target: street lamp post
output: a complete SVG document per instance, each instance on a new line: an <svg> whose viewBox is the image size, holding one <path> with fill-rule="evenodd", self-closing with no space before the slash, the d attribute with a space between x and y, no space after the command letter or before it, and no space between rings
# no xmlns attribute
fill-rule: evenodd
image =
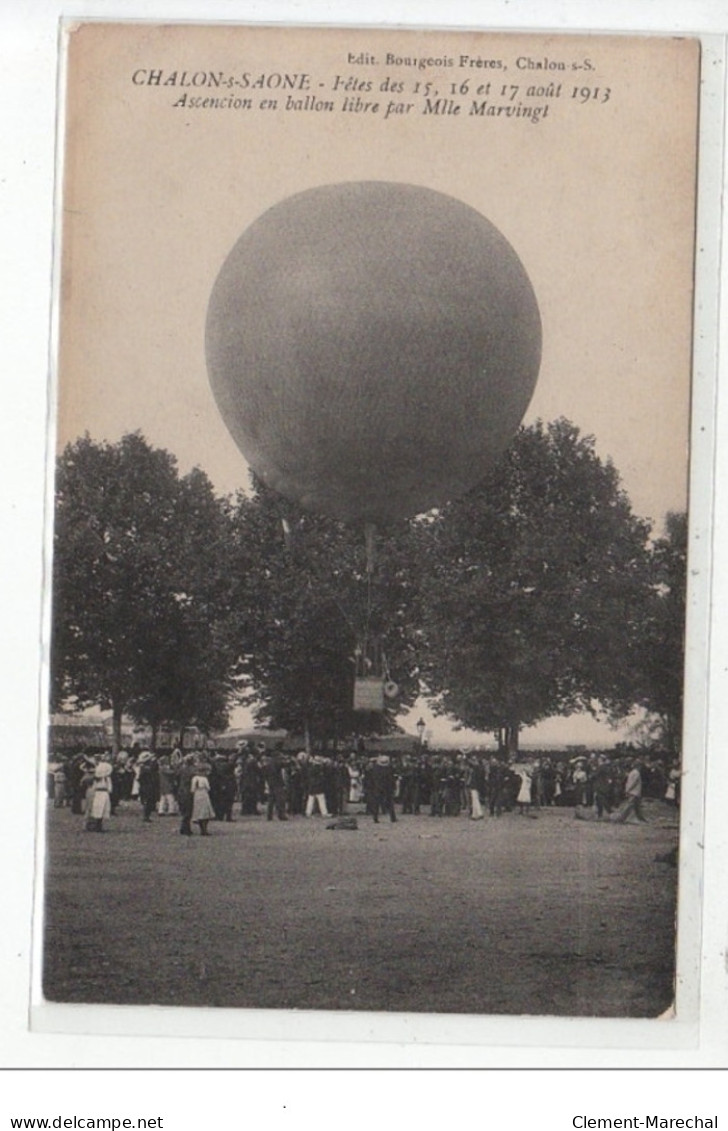
<svg viewBox="0 0 728 1131"><path fill-rule="evenodd" d="M426 726L424 719L420 718L416 724L416 728L418 735L420 748L422 747L423 743Z"/></svg>

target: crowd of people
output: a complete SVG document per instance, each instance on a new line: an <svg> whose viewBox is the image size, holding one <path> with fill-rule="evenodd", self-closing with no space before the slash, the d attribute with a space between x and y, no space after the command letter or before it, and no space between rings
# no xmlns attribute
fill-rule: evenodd
<svg viewBox="0 0 728 1131"><path fill-rule="evenodd" d="M285 751L282 742L271 748L242 742L234 752L206 748L187 753L179 747L158 753L136 747L113 756L110 751L52 755L48 767L48 794L55 808L65 807L84 817L87 830L100 832L121 803L137 802L143 823L156 817L179 816L179 834L191 836L195 825L202 836L209 835L209 822L265 815L269 821L301 817L340 818L351 812L367 812L376 823L383 816L394 822L399 816L425 814L437 818L466 816L475 821L512 812L525 817L555 806L572 806L578 814L616 821L644 820L643 796L679 804L680 766L659 756L622 758L595 752L567 759L547 756L513 758L482 751L433 752L420 748L395 756L367 751L361 742L355 750L331 754Z"/></svg>

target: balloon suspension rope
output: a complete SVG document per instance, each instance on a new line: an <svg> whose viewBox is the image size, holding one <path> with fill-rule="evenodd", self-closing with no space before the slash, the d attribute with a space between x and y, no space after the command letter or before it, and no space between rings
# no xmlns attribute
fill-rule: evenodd
<svg viewBox="0 0 728 1131"><path fill-rule="evenodd" d="M365 535L367 596L366 601L366 615L364 632L362 644L362 659L366 659L368 649L370 625L372 609L372 578L375 567L375 554L376 528L373 523L366 523L364 531Z"/></svg>
<svg viewBox="0 0 728 1131"><path fill-rule="evenodd" d="M281 522L285 547L289 554L295 557L295 540L290 522L282 515ZM321 584L327 580L322 570L318 570L309 563L309 570L308 585L309 589L314 589L314 580ZM338 598L334 593L333 600L347 625L352 633L356 633L355 625Z"/></svg>
<svg viewBox="0 0 728 1131"><path fill-rule="evenodd" d="M375 565L376 539L376 526L372 523L365 523L365 530L366 558L366 567L367 575L370 579L374 571Z"/></svg>

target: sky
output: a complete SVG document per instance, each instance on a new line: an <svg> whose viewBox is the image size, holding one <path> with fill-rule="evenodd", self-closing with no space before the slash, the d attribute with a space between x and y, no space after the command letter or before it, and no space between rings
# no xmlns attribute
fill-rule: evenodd
<svg viewBox="0 0 728 1131"><path fill-rule="evenodd" d="M540 376L524 421L565 416L595 438L598 454L613 459L637 513L660 525L667 511L686 506L690 376L697 58L689 43L672 39L535 37L431 32L313 31L128 25L122 28L86 27L72 37L67 107L57 424L60 446L84 433L111 441L140 428L150 442L176 453L182 472L200 465L221 493L247 485L247 466L221 419L207 380L203 338L208 299L220 266L240 234L269 207L301 189L342 181L385 180L425 185L465 201L492 221L513 245L533 282L544 328ZM422 115L415 99L415 113L384 121L380 115L212 111L174 107L180 88L134 81L132 76L218 70L231 74L312 73L328 92L337 77L374 82L431 80L442 86L483 79L483 68L359 65L348 60L368 54L382 61L389 52L400 58L501 59L520 105L548 103L549 113L536 124L524 118ZM586 718L544 723L554 741L610 742L615 734ZM587 101L572 97L575 67L579 86L590 91ZM433 738L452 734L448 723L432 721ZM568 68L538 71L538 61Z"/></svg>

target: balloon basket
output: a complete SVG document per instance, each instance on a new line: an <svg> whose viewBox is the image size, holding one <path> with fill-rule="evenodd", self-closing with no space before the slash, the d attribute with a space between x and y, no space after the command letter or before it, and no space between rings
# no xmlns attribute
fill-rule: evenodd
<svg viewBox="0 0 728 1131"><path fill-rule="evenodd" d="M383 712L385 695L384 686L384 680L380 677L356 677L354 684L353 711Z"/></svg>

